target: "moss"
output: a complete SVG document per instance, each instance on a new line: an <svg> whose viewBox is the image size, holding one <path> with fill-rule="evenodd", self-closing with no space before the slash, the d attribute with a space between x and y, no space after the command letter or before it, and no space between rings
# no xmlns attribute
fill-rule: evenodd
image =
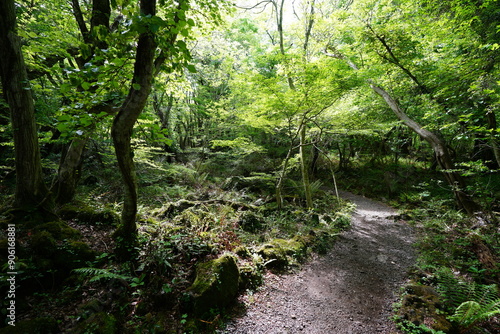
<svg viewBox="0 0 500 334"><path fill-rule="evenodd" d="M54 257L55 263L62 268L71 269L83 266L86 262L95 260L96 253L91 249L89 245L83 242L77 241L70 241L63 244L60 249Z"/></svg>
<svg viewBox="0 0 500 334"><path fill-rule="evenodd" d="M265 222L264 218L250 211L246 211L241 214L239 219L238 222L239 226L245 231L252 233L254 233L260 230L262 230L265 225Z"/></svg>
<svg viewBox="0 0 500 334"><path fill-rule="evenodd" d="M45 334L60 333L56 319L48 318L35 318L37 319L24 320L16 322L14 326L8 326L0 329L0 334Z"/></svg>
<svg viewBox="0 0 500 334"><path fill-rule="evenodd" d="M399 309L397 315L400 323L409 322L417 326L424 325L434 330L448 333L452 329L452 325L440 309L441 305L439 294L432 287L418 284L416 283L411 283L405 287L406 294L404 295Z"/></svg>
<svg viewBox="0 0 500 334"><path fill-rule="evenodd" d="M95 313L78 325L75 328L72 333L79 334L112 334L118 332L117 327L117 321L115 317L111 314L104 312L98 312L100 313Z"/></svg>
<svg viewBox="0 0 500 334"><path fill-rule="evenodd" d="M240 277L239 286L240 290L253 289L257 288L258 286L262 285L263 281L263 276L261 271L257 267L250 265L246 265L239 267Z"/></svg>
<svg viewBox="0 0 500 334"><path fill-rule="evenodd" d="M71 227L66 223L62 221L54 221L43 224L39 225L33 231L46 231L50 233L56 240L60 241L66 239L78 239L81 237L81 233L77 230Z"/></svg>
<svg viewBox="0 0 500 334"><path fill-rule="evenodd" d="M196 205L196 202L191 201L183 199L176 202L167 204L167 206L163 209L158 212L157 213L160 218L172 218L178 215L187 209L192 207Z"/></svg>
<svg viewBox="0 0 500 334"><path fill-rule="evenodd" d="M241 245L237 247L232 251L241 258L248 258L252 255L251 254L247 247Z"/></svg>
<svg viewBox="0 0 500 334"><path fill-rule="evenodd" d="M38 257L49 257L56 252L57 247L57 243L55 239L51 233L47 231L41 231L33 234L30 241L31 247L34 253Z"/></svg>
<svg viewBox="0 0 500 334"><path fill-rule="evenodd" d="M193 284L187 291L190 295L194 314L198 316L202 316L207 313L212 309L219 309L224 307L233 301L237 294L239 282L239 271L237 266L235 257L229 254L225 254L218 259L199 264L196 271L196 278Z"/></svg>
<svg viewBox="0 0 500 334"><path fill-rule="evenodd" d="M268 243L261 246L257 252L260 255L266 260L269 261L269 265L271 268L282 269L290 263L290 259L300 260L304 258L307 252L307 245L304 240L299 237L291 239L274 239Z"/></svg>
<svg viewBox="0 0 500 334"><path fill-rule="evenodd" d="M112 210L108 208L103 208L97 210L87 205L83 204L68 204L60 208L58 212L59 216L64 219L76 219L82 223L103 225L110 226L116 226L120 222L120 218L118 214Z"/></svg>

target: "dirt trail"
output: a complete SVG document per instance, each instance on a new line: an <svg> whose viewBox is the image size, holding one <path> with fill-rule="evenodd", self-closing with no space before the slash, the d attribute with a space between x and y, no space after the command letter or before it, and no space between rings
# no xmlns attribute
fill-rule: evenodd
<svg viewBox="0 0 500 334"><path fill-rule="evenodd" d="M243 297L248 305L244 315L230 322L222 333L252 334L304 333L311 334L338 334L351 333L355 334L398 333L389 318L398 288L405 280L408 267L414 263L413 236L411 228L406 223L394 221L390 216L396 213L393 209L383 204L346 192L341 192L342 197L355 203L357 208L353 216L353 228L343 233L327 255L315 258L295 274L280 276L268 274L264 287L253 295Z"/></svg>

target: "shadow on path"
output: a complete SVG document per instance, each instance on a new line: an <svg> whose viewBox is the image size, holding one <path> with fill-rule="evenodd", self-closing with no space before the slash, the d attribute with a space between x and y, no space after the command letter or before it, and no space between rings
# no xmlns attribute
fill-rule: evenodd
<svg viewBox="0 0 500 334"><path fill-rule="evenodd" d="M245 315L230 322L222 333L253 334L297 333L320 334L349 334L398 333L389 318L398 288L405 280L408 268L414 263L413 236L411 228L405 222L397 222L390 218L397 213L386 205L346 192L340 192L341 197L356 203L357 207L352 220L352 229L343 233L327 255L315 258L295 274L281 276L267 275L265 286L251 297L253 301L248 307Z"/></svg>

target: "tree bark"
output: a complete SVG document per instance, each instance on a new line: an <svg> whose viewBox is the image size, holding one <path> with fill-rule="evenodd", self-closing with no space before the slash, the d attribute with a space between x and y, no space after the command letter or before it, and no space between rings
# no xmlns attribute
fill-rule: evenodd
<svg viewBox="0 0 500 334"><path fill-rule="evenodd" d="M299 153L300 155L301 171L303 183L305 199L306 199L306 207L309 209L313 208L312 194L311 189L309 175L308 170L306 148L305 150L306 143L305 145L306 137L306 124L304 120L300 126L300 133L299 137L300 141Z"/></svg>
<svg viewBox="0 0 500 334"><path fill-rule="evenodd" d="M498 131L497 126L496 116L494 111L493 110L489 110L486 114L488 121L488 128L491 132L490 137L490 143L498 167L500 167L500 148L497 139L496 132Z"/></svg>
<svg viewBox="0 0 500 334"><path fill-rule="evenodd" d="M27 209L35 207L47 209L49 196L48 189L43 181L43 177L35 116L35 112L32 94L28 79L25 62L21 50L21 41L16 32L16 17L14 0L1 0L0 5L0 63L3 92L10 109L15 152L16 180L15 207L23 209Z"/></svg>
<svg viewBox="0 0 500 334"><path fill-rule="evenodd" d="M137 211L137 183L134 163L133 158L133 151L131 147L131 138L134 125L145 106L152 87L152 81L155 71L154 59L157 46L153 32L147 31L139 35L136 54L132 84L126 98L114 120L111 131L112 136L119 168L121 173L124 184L124 199L121 220L121 224L116 232L115 236L119 237L117 251L119 257L123 257L131 253L135 244L137 235L136 219ZM154 16L156 13L156 0L141 0L140 5L141 15L147 16L148 15Z"/></svg>
<svg viewBox="0 0 500 334"><path fill-rule="evenodd" d="M472 214L479 210L479 207L465 191L465 182L461 175L455 170L455 167L448 149L445 144L437 135L426 129L416 122L409 118L399 106L399 104L391 97L389 93L379 86L371 83L371 88L379 95L383 98L394 113L402 122L429 143L433 149L438 163L442 169L446 179L453 191L457 204L459 208L465 210L468 214Z"/></svg>
<svg viewBox="0 0 500 334"><path fill-rule="evenodd" d="M60 163L57 180L55 184L56 198L56 203L60 204L64 204L72 201L75 195L78 182L80 178L80 167L82 163L82 157L84 149L88 139L86 136L82 138L77 138L73 139Z"/></svg>

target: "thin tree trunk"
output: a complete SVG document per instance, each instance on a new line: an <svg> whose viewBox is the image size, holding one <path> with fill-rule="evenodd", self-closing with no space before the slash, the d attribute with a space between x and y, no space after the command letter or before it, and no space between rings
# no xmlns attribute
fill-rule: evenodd
<svg viewBox="0 0 500 334"><path fill-rule="evenodd" d="M489 110L486 115L488 120L488 127L491 132L490 137L490 144L492 148L495 158L498 167L500 167L500 148L496 137L497 125L496 116L493 110Z"/></svg>
<svg viewBox="0 0 500 334"><path fill-rule="evenodd" d="M454 193L457 204L459 208L465 210L469 215L479 210L479 206L475 203L465 191L466 186L464 180L460 174L456 172L455 167L448 149L443 141L436 135L408 117L402 110L397 102L391 97L389 93L379 86L372 83L371 88L379 95L383 98L391 109L400 120L411 129L418 134L431 145L435 153L437 161L442 169L448 183L451 187Z"/></svg>
<svg viewBox="0 0 500 334"><path fill-rule="evenodd" d="M15 207L26 209L37 207L51 210L51 205L47 206L49 197L47 188L43 180L41 161L35 117L33 99L28 79L24 58L21 51L21 41L16 32L16 20L15 5L13 0L1 0L0 5L0 66L3 90L6 100L9 105L12 123L15 154L16 178Z"/></svg>
<svg viewBox="0 0 500 334"><path fill-rule="evenodd" d="M134 163L133 158L133 151L131 147L131 138L134 125L145 106L151 90L153 76L155 71L154 60L157 45L155 41L155 37L152 32L145 32L140 34L137 47L132 84L127 97L114 120L111 132L118 164L124 184L124 199L121 220L121 224L115 234L119 239L117 250L118 256L123 258L132 251L136 241L137 233L136 221L137 209L137 183ZM156 12L156 0L141 0L140 5L141 15L150 15L154 16Z"/></svg>
<svg viewBox="0 0 500 334"><path fill-rule="evenodd" d="M83 138L77 138L73 139L66 152L60 164L56 182L53 188L56 192L56 203L61 204L67 203L73 200L75 195L78 182L80 178L80 168L82 161L82 157L85 146L89 138L85 137Z"/></svg>
<svg viewBox="0 0 500 334"><path fill-rule="evenodd" d="M446 179L453 191L457 205L461 209L470 214L477 212L480 208L465 191L466 187L465 182L461 175L455 170L455 166L448 149L445 144L437 135L426 129L412 119L400 108L398 103L391 97L389 93L379 86L376 85L369 79L370 86L375 92L383 98L394 113L401 121L413 131L419 135L430 144L435 154L436 160L442 169ZM329 53L325 50L327 56L332 57L346 61L350 67L356 70L360 69L355 64L342 54L333 49L334 53Z"/></svg>
<svg viewBox="0 0 500 334"><path fill-rule="evenodd" d="M299 129L300 135L299 134L300 143L299 152L300 156L301 170L305 197L306 201L306 207L309 209L313 208L312 194L311 189L309 177L306 153L306 148L305 150L306 142L305 144L306 136L306 125L304 120L300 126L300 131Z"/></svg>
<svg viewBox="0 0 500 334"><path fill-rule="evenodd" d="M292 142L283 163L283 167L279 176L278 179L276 186L276 195L277 207L279 210L283 208L283 202L282 189L287 167L293 151L293 139Z"/></svg>

